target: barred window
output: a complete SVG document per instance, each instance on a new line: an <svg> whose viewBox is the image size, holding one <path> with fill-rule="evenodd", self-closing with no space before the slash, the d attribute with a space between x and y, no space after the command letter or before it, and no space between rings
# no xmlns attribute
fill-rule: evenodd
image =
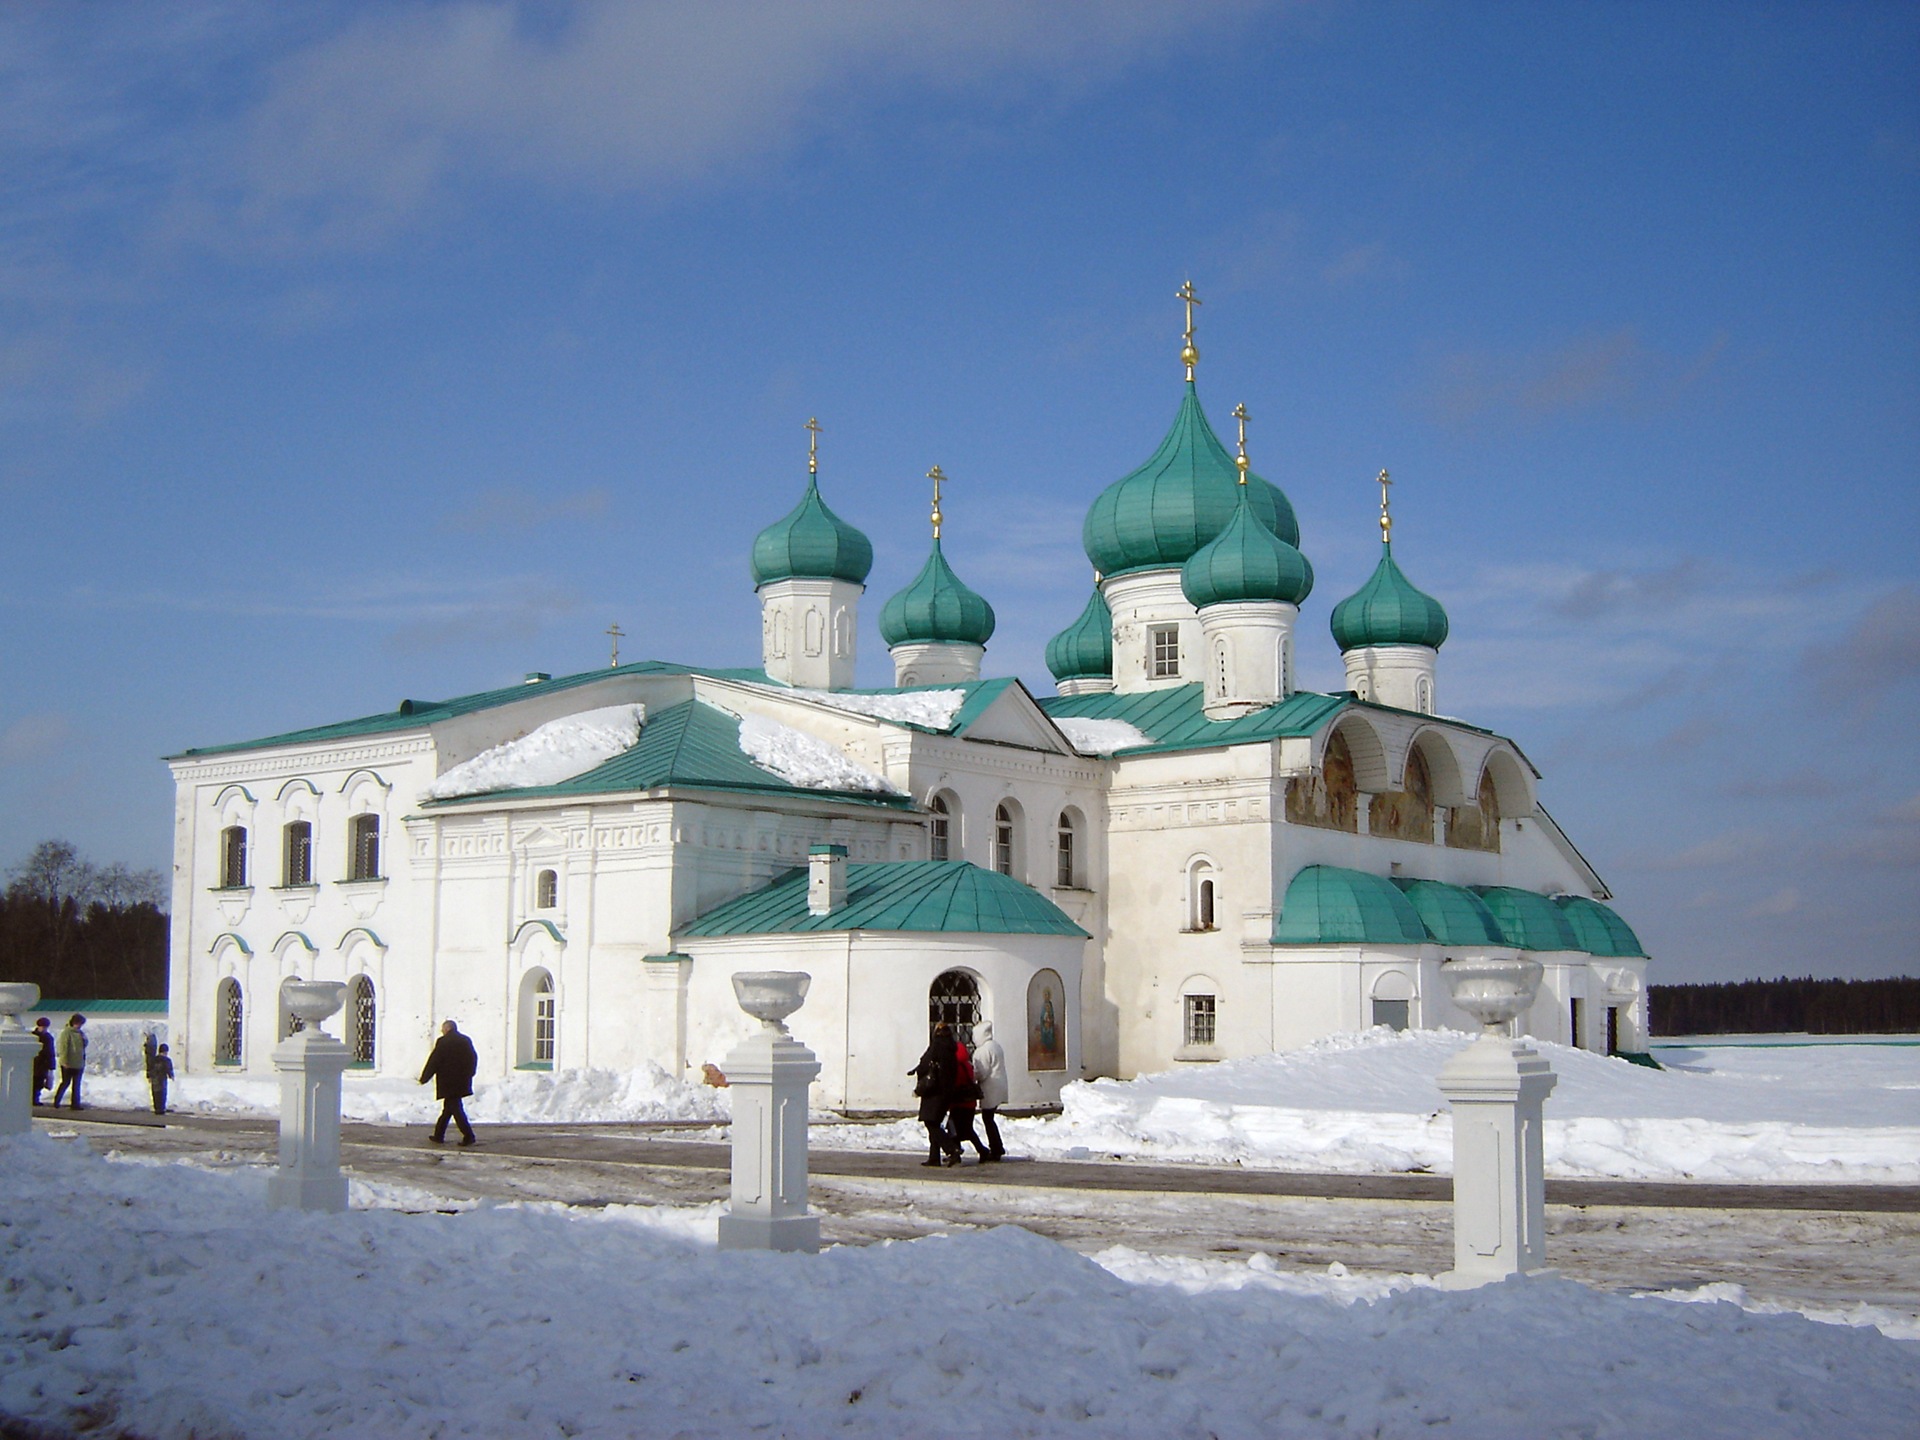
<svg viewBox="0 0 1920 1440"><path fill-rule="evenodd" d="M1211 1046L1216 1043L1217 1029L1217 998L1211 994L1190 994L1184 997L1184 1043L1189 1046Z"/></svg>
<svg viewBox="0 0 1920 1440"><path fill-rule="evenodd" d="M358 1065L371 1066L375 1061L376 1009L375 991L371 979L365 975L356 975L350 983L350 1002L349 1041L354 1063Z"/></svg>
<svg viewBox="0 0 1920 1440"><path fill-rule="evenodd" d="M247 832L245 827L236 825L225 828L221 833L220 870L220 888L244 888L247 884Z"/></svg>
<svg viewBox="0 0 1920 1440"><path fill-rule="evenodd" d="M312 825L305 820L288 823L284 831L284 845L283 886L309 886L312 882Z"/></svg>
<svg viewBox="0 0 1920 1440"><path fill-rule="evenodd" d="M216 1019L214 1063L221 1065L236 1065L241 1062L243 1051L243 996L238 980L228 977L220 981L216 993Z"/></svg>
<svg viewBox="0 0 1920 1440"><path fill-rule="evenodd" d="M349 880L367 880L380 878L380 821L378 815L362 814L351 817L350 828Z"/></svg>

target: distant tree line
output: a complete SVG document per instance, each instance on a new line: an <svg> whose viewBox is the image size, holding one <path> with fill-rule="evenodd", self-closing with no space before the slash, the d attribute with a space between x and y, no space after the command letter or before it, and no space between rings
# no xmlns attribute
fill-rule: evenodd
<svg viewBox="0 0 1920 1440"><path fill-rule="evenodd" d="M166 885L158 870L134 870L119 864L102 867L89 863L66 841L44 841L8 873L8 884L0 900L0 979L36 983L44 997L74 999L162 999L167 994L169 917L164 909Z"/></svg>
<svg viewBox="0 0 1920 1440"><path fill-rule="evenodd" d="M1758 1033L1873 1034L1920 1032L1920 978L1861 980L1780 977L1776 979L1704 984L1654 985L1649 987L1650 1029L1655 1036Z"/></svg>

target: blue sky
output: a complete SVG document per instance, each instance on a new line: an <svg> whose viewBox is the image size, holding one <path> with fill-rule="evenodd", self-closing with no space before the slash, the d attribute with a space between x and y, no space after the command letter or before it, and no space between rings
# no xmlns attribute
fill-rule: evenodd
<svg viewBox="0 0 1920 1440"><path fill-rule="evenodd" d="M887 682L877 609L924 558L927 466L948 472L946 554L1000 615L987 666L1049 692L1041 650L1085 600L1079 523L1094 494L1152 452L1179 401L1180 280L1200 289L1200 392L1217 426L1244 400L1254 464L1294 501L1319 582L1303 610L1302 684L1339 685L1326 614L1372 568L1378 468L1395 474L1396 556L1454 619L1439 671L1441 709L1510 733L1544 771L1543 799L1608 880L1670 979L1920 972L1920 37L1912 5L987 4L18 5L0 18L0 861L59 834L102 861L167 864L172 792L161 754L604 663L609 622L627 630L626 657L754 664L759 637L746 550L804 484L805 418L821 418L823 490L876 544L861 641L863 681Z"/></svg>

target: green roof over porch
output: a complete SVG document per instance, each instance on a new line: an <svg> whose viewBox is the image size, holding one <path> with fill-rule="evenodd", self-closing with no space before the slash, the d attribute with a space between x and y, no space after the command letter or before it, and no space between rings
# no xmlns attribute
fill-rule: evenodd
<svg viewBox="0 0 1920 1440"><path fill-rule="evenodd" d="M1086 933L1048 899L1018 881L963 861L909 861L847 864L847 901L823 915L811 914L808 905L808 869L796 868L763 887L722 904L677 931L677 938L862 930L905 932L1023 934L1086 937Z"/></svg>

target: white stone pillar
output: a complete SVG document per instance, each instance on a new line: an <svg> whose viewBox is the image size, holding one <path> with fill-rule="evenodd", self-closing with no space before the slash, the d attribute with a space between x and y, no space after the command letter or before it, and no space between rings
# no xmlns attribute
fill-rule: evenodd
<svg viewBox="0 0 1920 1440"><path fill-rule="evenodd" d="M733 975L734 990L742 1008L762 1021L763 1028L729 1053L724 1063L733 1110L731 1194L728 1212L719 1219L719 1248L810 1251L819 1249L819 1219L808 1213L808 1089L822 1068L813 1053L789 1035L784 1018L801 1006L812 977L802 972L758 972Z"/></svg>
<svg viewBox="0 0 1920 1440"><path fill-rule="evenodd" d="M1481 1021L1484 1033L1443 1065L1437 1084L1453 1108L1455 1267L1439 1281L1450 1288L1468 1288L1514 1275L1545 1272L1543 1105L1557 1080L1543 1056L1506 1035L1508 1024L1530 1004L1543 967L1535 960L1489 958L1446 961L1441 970L1457 1004Z"/></svg>
<svg viewBox="0 0 1920 1440"><path fill-rule="evenodd" d="M33 1062L39 1051L39 1041L20 1024L19 1014L37 1004L40 992L36 985L23 983L0 984L0 1136L27 1134L31 1131L33 1094L32 1080Z"/></svg>
<svg viewBox="0 0 1920 1440"><path fill-rule="evenodd" d="M269 1207L343 1212L347 1204L347 1179L340 1173L341 1077L351 1058L349 1047L320 1028L322 1022L341 1008L346 987L342 982L289 982L283 989L288 1008L305 1026L274 1049L272 1061L281 1078L281 1109L279 1131L279 1170L268 1180Z"/></svg>

